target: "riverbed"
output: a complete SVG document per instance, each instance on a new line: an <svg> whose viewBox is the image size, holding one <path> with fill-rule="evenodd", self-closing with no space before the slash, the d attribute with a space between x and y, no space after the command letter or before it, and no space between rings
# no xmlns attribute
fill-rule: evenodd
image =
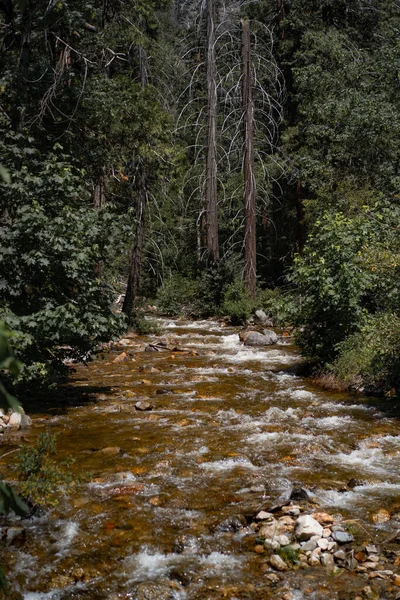
<svg viewBox="0 0 400 600"><path fill-rule="evenodd" d="M269 599L286 600L364 598L369 586L375 598L397 597L391 580L369 580L367 574L343 569L334 573L322 567L290 570L271 582L266 558L254 551L252 516L261 508L275 505L295 487L308 489L313 505L347 524L358 544L381 543L400 529L399 419L393 406L375 399L323 390L301 375L300 353L283 336L276 346L249 349L239 341L239 330L211 320L193 321L161 319L162 336L129 336L86 365L76 367L68 383L53 395L34 400L24 407L34 424L4 444L4 452L22 439L32 444L42 430L57 434L57 460L73 457L72 472L84 478L70 493L61 494L58 507L40 512L24 522L26 541L3 552L13 597L28 600L62 600L71 598L160 600ZM248 524L232 532L218 525L236 515L244 516ZM8 456L1 460L3 473L12 480L14 467ZM391 518L378 523L375 514L386 510Z"/></svg>

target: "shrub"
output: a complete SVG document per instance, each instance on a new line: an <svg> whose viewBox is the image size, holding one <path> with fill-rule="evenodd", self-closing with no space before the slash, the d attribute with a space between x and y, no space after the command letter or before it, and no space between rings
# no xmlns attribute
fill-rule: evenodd
<svg viewBox="0 0 400 600"><path fill-rule="evenodd" d="M244 324L250 317L255 308L255 301L250 299L243 280L237 279L225 287L223 296L223 300L219 311L222 315L230 317L232 324Z"/></svg>
<svg viewBox="0 0 400 600"><path fill-rule="evenodd" d="M198 290L198 282L184 277L178 274L172 274L170 278L164 282L163 287L158 289L157 296L157 302L159 310L167 315L176 316L182 314L189 314L193 311Z"/></svg>
<svg viewBox="0 0 400 600"><path fill-rule="evenodd" d="M299 311L299 301L297 296L291 292L283 292L278 288L271 289L259 290L257 292L257 308L262 308L267 315L270 316L274 324L278 326L283 326L288 323L291 324L297 319L297 315Z"/></svg>
<svg viewBox="0 0 400 600"><path fill-rule="evenodd" d="M153 319L147 319L139 315L136 315L133 320L132 325L136 332L140 335L147 335L149 334L160 335L162 330L158 322Z"/></svg>
<svg viewBox="0 0 400 600"><path fill-rule="evenodd" d="M400 318L392 313L379 313L368 319L359 331L350 336L338 346L339 354L333 365L333 371L336 377L349 386L365 386L371 390L382 391L390 395L398 395L400 388Z"/></svg>
<svg viewBox="0 0 400 600"><path fill-rule="evenodd" d="M21 446L18 453L16 464L18 474L20 495L27 501L35 506L41 505L48 506L54 506L58 504L60 486L68 489L75 483L72 475L68 468L74 459L68 459L62 463L58 463L50 457L55 453L56 441L56 436L46 432L39 435L35 446Z"/></svg>

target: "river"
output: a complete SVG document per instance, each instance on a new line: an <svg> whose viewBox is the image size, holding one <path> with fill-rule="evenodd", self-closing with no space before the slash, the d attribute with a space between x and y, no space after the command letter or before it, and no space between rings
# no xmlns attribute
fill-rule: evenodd
<svg viewBox="0 0 400 600"><path fill-rule="evenodd" d="M2 554L14 598L62 600L71 598L161 600L274 599L291 600L311 599L394 598L397 593L389 578L368 579L368 574L342 569L332 572L322 567L290 570L271 579L266 557L254 551L255 535L250 523L259 508L275 504L295 486L309 489L314 506L349 524L359 547L366 542L380 544L400 527L399 479L400 455L399 421L391 404L321 389L299 374L300 358L295 348L286 343L266 348L247 348L239 341L238 330L215 321L160 320L167 347L145 352L145 347L161 338L130 336L87 365L78 366L68 383L55 396L39 399L24 408L34 418L32 427L19 433L13 443L34 441L42 430L57 434L57 460L74 457L73 473L88 475L88 480L76 486L72 493L61 496L59 506L24 521L26 541L18 547L11 546ZM231 530L220 524L238 514L247 517L247 526ZM9 457L2 459L2 472L12 479L12 464ZM379 523L374 517L382 508L389 512L392 519ZM136 410L136 402L151 403L151 410ZM126 360L113 361L125 351Z"/></svg>

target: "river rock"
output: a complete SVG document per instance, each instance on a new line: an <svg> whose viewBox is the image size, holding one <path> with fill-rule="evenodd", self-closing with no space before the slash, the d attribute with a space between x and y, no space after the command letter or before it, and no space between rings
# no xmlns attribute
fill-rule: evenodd
<svg viewBox="0 0 400 600"><path fill-rule="evenodd" d="M354 539L352 535L345 531L334 531L332 534L333 539L340 544L344 544L353 542L355 540Z"/></svg>
<svg viewBox="0 0 400 600"><path fill-rule="evenodd" d="M138 600L171 600L176 597L176 594L169 584L168 582L142 582L144 583L139 583L136 589L136 594L134 597Z"/></svg>
<svg viewBox="0 0 400 600"><path fill-rule="evenodd" d="M386 522L390 520L390 514L387 510L383 509L381 509L377 511L379 512L373 514L372 516L372 520L373 522L378 524Z"/></svg>
<svg viewBox="0 0 400 600"><path fill-rule="evenodd" d="M321 565L330 567L334 565L334 560L332 555L328 552L322 552L320 558Z"/></svg>
<svg viewBox="0 0 400 600"><path fill-rule="evenodd" d="M273 514L265 511L261 511L256 515L256 519L262 521L267 521L274 520Z"/></svg>
<svg viewBox="0 0 400 600"><path fill-rule="evenodd" d="M273 326L273 322L262 309L259 309L255 311L255 317L258 322L265 326Z"/></svg>
<svg viewBox="0 0 400 600"><path fill-rule="evenodd" d="M317 541L315 540L308 540L310 541L302 542L301 545L301 549L303 552L307 552L309 551L311 552L317 548Z"/></svg>
<svg viewBox="0 0 400 600"><path fill-rule="evenodd" d="M312 513L312 517L322 525L330 525L334 523L334 518L330 515L327 513L322 512Z"/></svg>
<svg viewBox="0 0 400 600"><path fill-rule="evenodd" d="M22 420L22 413L18 412L14 412L10 415L9 419L8 426L13 429L19 429L21 428Z"/></svg>
<svg viewBox="0 0 400 600"><path fill-rule="evenodd" d="M6 544L10 546L10 545L19 546L23 545L26 539L26 530L22 527L11 527L7 529L6 540Z"/></svg>
<svg viewBox="0 0 400 600"><path fill-rule="evenodd" d="M274 335L265 335L256 331L248 331L243 334L242 337L245 346L249 346L260 347L272 345L276 343L278 338L274 332L270 332Z"/></svg>
<svg viewBox="0 0 400 600"><path fill-rule="evenodd" d="M134 406L137 411L149 411L153 410L154 407L148 402L144 401L138 401Z"/></svg>
<svg viewBox="0 0 400 600"><path fill-rule="evenodd" d="M329 545L329 541L325 538L320 538L322 539L317 540L317 544L319 548L324 551L328 550Z"/></svg>
<svg viewBox="0 0 400 600"><path fill-rule="evenodd" d="M115 363L119 363L124 362L130 359L126 353L127 352L123 352L117 356L112 362Z"/></svg>
<svg viewBox="0 0 400 600"><path fill-rule="evenodd" d="M284 571L288 570L288 566L287 564L279 555L275 554L270 557L269 561L271 566L275 569L279 571Z"/></svg>
<svg viewBox="0 0 400 600"><path fill-rule="evenodd" d="M298 518L295 523L295 534L296 538L300 541L306 541L315 536L322 537L323 528L311 515L305 515Z"/></svg>
<svg viewBox="0 0 400 600"><path fill-rule="evenodd" d="M266 329L263 330L263 335L268 338L270 339L269 344L272 345L277 343L279 338L278 339L278 335L272 330Z"/></svg>
<svg viewBox="0 0 400 600"><path fill-rule="evenodd" d="M308 564L311 566L318 566L321 564L320 561L319 557L316 555L312 554L309 558L308 560Z"/></svg>
<svg viewBox="0 0 400 600"><path fill-rule="evenodd" d="M216 526L216 532L237 532L241 530L246 524L246 518L242 515L236 515L229 517Z"/></svg>
<svg viewBox="0 0 400 600"><path fill-rule="evenodd" d="M108 456L114 456L118 455L121 451L122 450L118 447L106 447L101 450L102 453Z"/></svg>
<svg viewBox="0 0 400 600"><path fill-rule="evenodd" d="M31 426L32 425L32 421L31 417L30 417L23 412L22 411L21 420L21 428L27 428Z"/></svg>

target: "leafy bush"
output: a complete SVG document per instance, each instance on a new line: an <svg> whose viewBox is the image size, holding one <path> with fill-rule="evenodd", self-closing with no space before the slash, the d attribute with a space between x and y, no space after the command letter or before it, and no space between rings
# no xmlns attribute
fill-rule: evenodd
<svg viewBox="0 0 400 600"><path fill-rule="evenodd" d="M74 166L72 158L64 155L61 147L56 145L49 155L40 155L35 147L22 147L15 144L7 147L9 169L12 176L12 183L0 182L0 208L3 216L0 221L0 318L15 332L10 342L15 353L25 364L21 377L28 379L47 376L53 368L61 367L65 358L81 359L99 343L118 335L123 329L123 319L112 312L111 290L104 284L99 275L99 263L106 263L118 224L107 210L94 210L91 205L91 198L84 171ZM29 166L18 166L21 156L30 159L22 161Z"/></svg>
<svg viewBox="0 0 400 600"><path fill-rule="evenodd" d="M189 314L194 310L194 306L198 290L198 282L184 277L178 274L172 274L170 278L164 281L163 287L158 289L157 296L157 300L158 308L164 313L168 315L175 316L183 314Z"/></svg>
<svg viewBox="0 0 400 600"><path fill-rule="evenodd" d="M400 318L392 313L379 313L368 319L359 332L354 333L339 345L339 354L333 365L333 373L348 386L365 386L371 390L379 390L391 395L399 394L400 388Z"/></svg>
<svg viewBox="0 0 400 600"><path fill-rule="evenodd" d="M225 298L225 292L228 286L237 280L237 274L242 272L242 267L236 260L220 260L220 261L207 267L202 273L199 282L198 292L196 306L198 315L206 317L218 315Z"/></svg>
<svg viewBox="0 0 400 600"><path fill-rule="evenodd" d="M274 324L278 326L283 326L288 323L291 324L296 320L299 309L299 303L298 296L291 292L283 292L278 288L271 289L259 290L258 289L257 294L256 308L262 308L267 315L270 316Z"/></svg>
<svg viewBox="0 0 400 600"><path fill-rule="evenodd" d="M34 505L54 506L58 504L60 487L68 490L75 482L71 473L68 469L74 459L69 459L61 463L58 463L50 457L55 453L56 443L56 436L46 432L39 435L35 446L21 446L17 455L16 465L18 474L20 495L28 502Z"/></svg>
<svg viewBox="0 0 400 600"><path fill-rule="evenodd" d="M250 299L244 283L241 279L237 279L225 287L223 296L223 300L219 311L222 315L230 317L232 324L243 324L249 319L256 306L256 302Z"/></svg>
<svg viewBox="0 0 400 600"><path fill-rule="evenodd" d="M296 258L292 278L298 286L301 297L301 309L298 319L304 328L298 339L308 357L319 363L331 362L336 356L338 344L358 329L366 314L363 299L374 282L374 273L362 267L362 246L373 238L373 224L368 221L347 217L342 213L331 214L326 212L315 224L303 256Z"/></svg>
<svg viewBox="0 0 400 600"><path fill-rule="evenodd" d="M158 322L152 319L147 319L139 315L136 315L133 320L132 325L136 332L140 335L146 335L150 334L159 335L161 334L161 328Z"/></svg>

